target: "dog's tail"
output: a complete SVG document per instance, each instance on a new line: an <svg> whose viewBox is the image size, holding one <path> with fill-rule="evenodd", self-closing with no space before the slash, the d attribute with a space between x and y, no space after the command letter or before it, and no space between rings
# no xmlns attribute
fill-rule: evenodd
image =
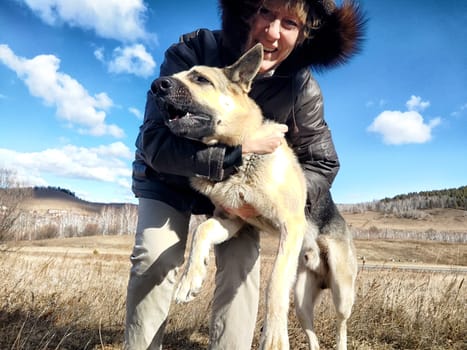
<svg viewBox="0 0 467 350"><path fill-rule="evenodd" d="M309 270L315 271L318 269L320 262L320 249L318 245L317 240L319 229L315 224L308 222L307 232L306 232L303 243L301 256L302 262Z"/></svg>

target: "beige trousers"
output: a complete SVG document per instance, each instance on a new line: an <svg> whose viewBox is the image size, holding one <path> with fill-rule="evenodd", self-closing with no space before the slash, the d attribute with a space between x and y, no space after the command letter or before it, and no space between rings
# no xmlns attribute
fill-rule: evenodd
<svg viewBox="0 0 467 350"><path fill-rule="evenodd" d="M176 280L176 268L182 265L185 251L190 214L178 211L163 202L140 198L138 210L138 223L134 246L131 258L132 267L130 273L127 292L125 335L125 349L132 350L162 349L163 334ZM247 232L243 232L237 237L215 247L216 263L216 281L210 326L210 350L250 350L254 332L259 299L260 268L259 249L259 234L251 229Z"/></svg>

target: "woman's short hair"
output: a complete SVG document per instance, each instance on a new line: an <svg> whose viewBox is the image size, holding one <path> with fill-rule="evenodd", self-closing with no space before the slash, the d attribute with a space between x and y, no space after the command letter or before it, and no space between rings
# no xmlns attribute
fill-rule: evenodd
<svg viewBox="0 0 467 350"><path fill-rule="evenodd" d="M330 9L320 8L325 5L318 6L311 6L312 1L302 0L264 0L262 5L271 8L285 8L290 11L301 21L302 29L297 42L301 43L306 39L312 37L314 32L318 30L321 27L324 13L322 12ZM334 4L333 0L326 3ZM316 1L317 5L320 3Z"/></svg>

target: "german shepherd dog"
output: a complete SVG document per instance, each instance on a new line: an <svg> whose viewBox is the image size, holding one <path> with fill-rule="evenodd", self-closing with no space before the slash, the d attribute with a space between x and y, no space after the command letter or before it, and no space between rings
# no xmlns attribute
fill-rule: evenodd
<svg viewBox="0 0 467 350"><path fill-rule="evenodd" d="M259 230L280 234L280 239L277 253L267 289L265 318L259 347L264 350L274 350L289 349L287 322L291 288L295 285L295 302L297 315L308 338L310 349L319 349L318 341L313 329L313 311L316 300L322 289L331 288L338 317L338 350L346 349L346 325L354 300L354 290L357 267L356 257L350 233L338 212L329 194L325 195L316 209L316 222L305 217L306 195L306 181L300 165L291 148L284 142L272 153L263 155L249 154L243 156L243 163L234 174L224 181L216 182L200 177L192 178L191 183L194 188L210 198L216 207L214 215L199 225L194 234L188 260L175 294L176 302L186 302L192 300L200 290L207 271L206 266L211 246L225 241L236 235L244 225L252 225ZM179 136L198 140L209 145L220 143L232 146L241 145L246 138L252 136L261 127L274 126L274 122L263 120L261 110L248 95L252 81L258 72L263 56L262 45L258 44L247 52L234 64L223 69L203 66L197 66L169 77L161 77L155 83L158 102L165 112L165 121L172 132ZM228 214L221 208L237 208L249 203L259 213L258 217L243 219Z"/></svg>

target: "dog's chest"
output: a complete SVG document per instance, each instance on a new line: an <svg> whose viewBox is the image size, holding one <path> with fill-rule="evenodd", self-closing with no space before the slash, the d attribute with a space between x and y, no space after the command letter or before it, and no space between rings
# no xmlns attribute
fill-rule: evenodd
<svg viewBox="0 0 467 350"><path fill-rule="evenodd" d="M245 195L254 191L260 191L261 188L260 183L264 180L264 176L268 171L274 161L274 157L271 155L248 154L243 157L243 162L241 166L237 168L237 172L222 182L214 182L207 179L196 178L192 179L192 186L199 191L209 197L217 205L236 207L243 204Z"/></svg>

